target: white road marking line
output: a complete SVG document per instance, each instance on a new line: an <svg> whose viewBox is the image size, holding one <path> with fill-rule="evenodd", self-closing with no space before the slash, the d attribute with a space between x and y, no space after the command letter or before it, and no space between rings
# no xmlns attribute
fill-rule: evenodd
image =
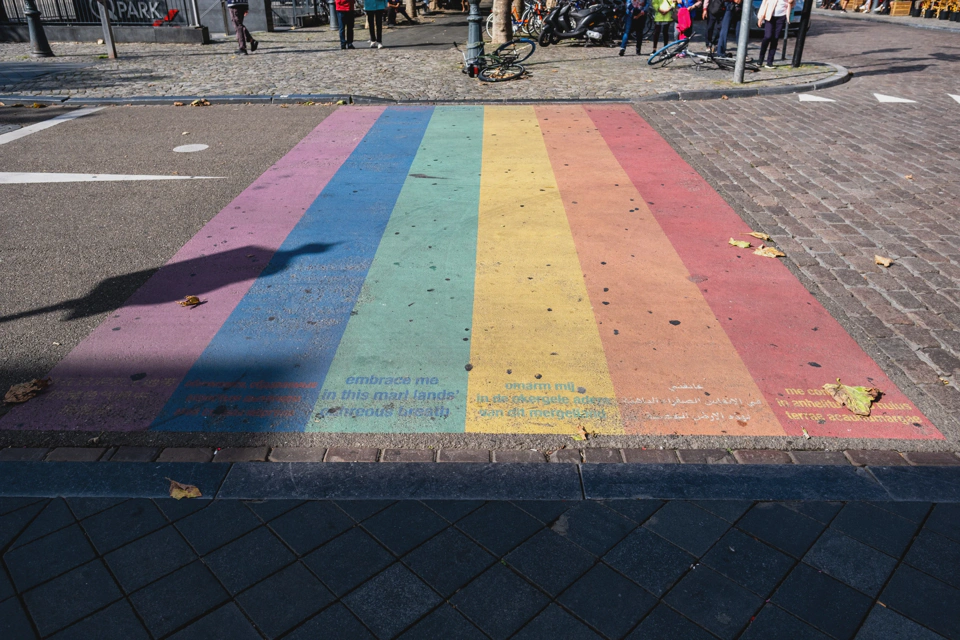
<svg viewBox="0 0 960 640"><path fill-rule="evenodd" d="M24 127L18 130L0 135L0 145L11 142L31 134L54 126L66 121L70 120L102 110L103 107L95 108L84 108L59 115L51 119Z"/></svg>
<svg viewBox="0 0 960 640"><path fill-rule="evenodd" d="M827 98L811 94L799 94L799 102L835 102L834 99Z"/></svg>
<svg viewBox="0 0 960 640"><path fill-rule="evenodd" d="M948 94L949 96L959 103L960 103L960 95L950 94Z"/></svg>
<svg viewBox="0 0 960 640"><path fill-rule="evenodd" d="M71 182L93 182L126 181L179 180L220 179L222 177L163 175L138 175L104 174L58 173L0 172L0 184L66 183Z"/></svg>
<svg viewBox="0 0 960 640"><path fill-rule="evenodd" d="M209 148L209 146L205 144L189 144L185 145L178 146L173 149L174 152L183 153L187 153L198 152Z"/></svg>
<svg viewBox="0 0 960 640"><path fill-rule="evenodd" d="M874 93L875 98L882 103L916 103L916 101L904 98L895 97L882 94Z"/></svg>

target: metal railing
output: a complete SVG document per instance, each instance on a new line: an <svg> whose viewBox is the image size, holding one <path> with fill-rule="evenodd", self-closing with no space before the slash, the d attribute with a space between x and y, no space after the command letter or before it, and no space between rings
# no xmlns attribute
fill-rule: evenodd
<svg viewBox="0 0 960 640"><path fill-rule="evenodd" d="M190 9L188 0L106 0L112 25L155 26L173 26L184 27L188 26ZM100 11L103 7L98 0L35 0L41 12L41 19L43 23L73 25L100 25ZM0 21L19 23L26 23L21 0L0 0L3 9L0 13Z"/></svg>

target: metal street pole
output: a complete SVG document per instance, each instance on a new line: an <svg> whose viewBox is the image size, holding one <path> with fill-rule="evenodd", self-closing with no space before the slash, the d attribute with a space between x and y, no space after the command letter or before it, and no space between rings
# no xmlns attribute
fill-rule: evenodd
<svg viewBox="0 0 960 640"><path fill-rule="evenodd" d="M200 15L199 8L197 0L190 0L192 22L189 26L196 28L200 28Z"/></svg>
<svg viewBox="0 0 960 640"><path fill-rule="evenodd" d="M99 11L102 28L104 36L104 42L107 48L107 54L110 59L117 59L117 53L112 31L112 27L109 16L109 8L107 4L107 0L98 0L101 6Z"/></svg>
<svg viewBox="0 0 960 640"><path fill-rule="evenodd" d="M740 32L738 40L738 46L734 74L734 83L738 84L742 84L743 82L749 37L750 20L752 16L752 0L742 0L741 4L742 10L740 25Z"/></svg>
<svg viewBox="0 0 960 640"><path fill-rule="evenodd" d="M24 8L24 13L27 19L28 25L30 42L32 47L31 56L36 57L53 57L54 55L45 34L40 18L41 14L34 1L35 0L23 0Z"/></svg>
<svg viewBox="0 0 960 640"><path fill-rule="evenodd" d="M792 63L792 67L799 67L801 64L806 33L808 29L814 0L804 0L804 5L802 9L798 35L794 47Z"/></svg>
<svg viewBox="0 0 960 640"><path fill-rule="evenodd" d="M479 8L479 4L480 0L469 0L468 29L467 54L467 62L472 61L477 59L481 53L483 44L481 26L483 21L480 15Z"/></svg>
<svg viewBox="0 0 960 640"><path fill-rule="evenodd" d="M329 24L329 31L339 31L339 17L336 10L336 5L334 0L328 0Z"/></svg>

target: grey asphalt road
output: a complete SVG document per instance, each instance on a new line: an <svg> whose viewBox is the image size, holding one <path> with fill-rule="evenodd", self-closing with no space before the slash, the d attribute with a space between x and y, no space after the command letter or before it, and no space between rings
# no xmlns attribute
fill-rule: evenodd
<svg viewBox="0 0 960 640"><path fill-rule="evenodd" d="M220 176L219 180L0 185L0 388L44 374L105 318L106 311L120 305L214 215L325 118L332 108L317 106L212 106L203 108L177 107L110 107L0 146L0 171ZM1 107L0 124L28 124L54 117L67 110L56 107L33 109ZM173 147L195 143L210 145L200 153L174 153ZM90 300L87 294L106 279L112 279L102 299Z"/></svg>

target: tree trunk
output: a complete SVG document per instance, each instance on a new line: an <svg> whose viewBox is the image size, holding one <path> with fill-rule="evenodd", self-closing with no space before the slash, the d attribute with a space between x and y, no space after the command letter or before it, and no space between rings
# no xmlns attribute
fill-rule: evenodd
<svg viewBox="0 0 960 640"><path fill-rule="evenodd" d="M406 0L405 4L406 6L406 10L408 14L411 18L416 18L417 15L416 0Z"/></svg>
<svg viewBox="0 0 960 640"><path fill-rule="evenodd" d="M511 8L511 0L494 0L493 6L494 22L494 32L492 35L493 44L498 45L511 41L513 39L512 26L512 21L510 16Z"/></svg>
<svg viewBox="0 0 960 640"><path fill-rule="evenodd" d="M430 11L432 12L436 12L440 11L440 0L430 0Z"/></svg>

